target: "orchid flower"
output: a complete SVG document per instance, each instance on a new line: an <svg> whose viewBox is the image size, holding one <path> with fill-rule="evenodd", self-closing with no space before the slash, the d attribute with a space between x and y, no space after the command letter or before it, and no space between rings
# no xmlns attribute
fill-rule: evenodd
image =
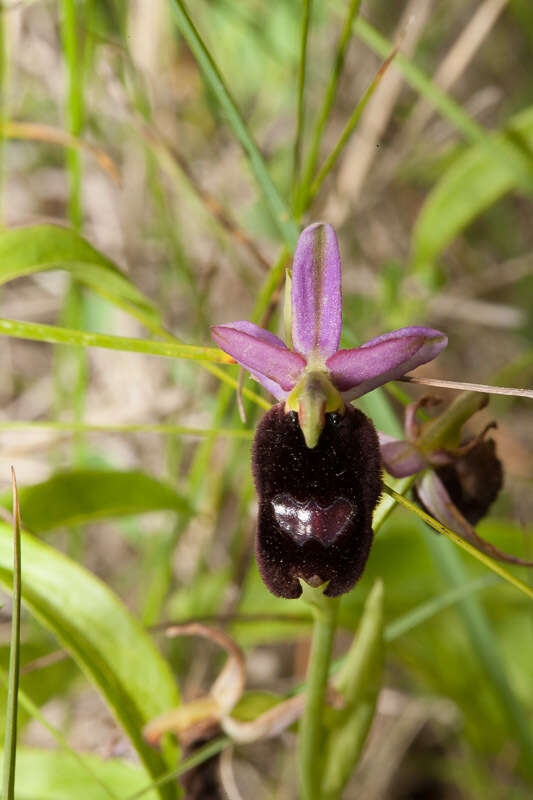
<svg viewBox="0 0 533 800"><path fill-rule="evenodd" d="M407 327L378 337L355 349L339 349L342 321L341 294L341 263L336 236L331 226L319 222L304 229L298 241L293 263L291 294L291 348L273 334L245 320L213 327L212 336L216 343L246 369L280 401L265 414L257 428L253 444L252 469L259 498L259 516L256 539L256 553L260 573L267 587L278 596L294 599L302 594L301 581L322 589L327 596L337 596L351 589L364 570L373 539L372 515L381 493L381 464L378 437L371 420L348 402L434 358L446 346L447 338L441 331L420 327Z"/></svg>
<svg viewBox="0 0 533 800"><path fill-rule="evenodd" d="M440 331L425 327L409 326L377 337L357 348L339 349L342 324L341 262L336 235L332 227L324 223L315 223L304 230L299 238L295 253L292 274L292 350L274 334L247 321L240 321L214 326L210 332L218 346L251 372L252 376L279 400L284 402L287 411L297 411L301 428L308 448L315 447L324 424L324 413L336 411L342 414L345 404L435 358L447 344L447 336Z"/></svg>
<svg viewBox="0 0 533 800"><path fill-rule="evenodd" d="M533 563L502 551L480 537L474 527L485 516L501 490L503 483L503 467L497 455L494 440L485 438L488 431L496 426L494 422L489 423L473 438L463 443L461 428L471 415L487 405L488 396L469 393L460 394L445 413L423 425L417 420L418 409L439 405L440 399L427 395L406 406L404 422L405 439L401 440L394 437L378 433L382 462L388 473L397 478L417 475L414 491L415 497L423 509L486 555L503 562L532 567ZM444 418L448 411L448 418L453 420L452 426Z"/></svg>

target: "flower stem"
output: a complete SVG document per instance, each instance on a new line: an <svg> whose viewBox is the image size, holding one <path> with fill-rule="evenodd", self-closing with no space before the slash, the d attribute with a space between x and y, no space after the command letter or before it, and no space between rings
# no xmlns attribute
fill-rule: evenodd
<svg viewBox="0 0 533 800"><path fill-rule="evenodd" d="M327 683L337 618L338 600L325 597L322 592L324 587L314 589L302 584L304 591L303 597L311 606L314 618L312 644L307 676L307 693L305 709L301 720L299 734L299 759L301 794L302 800L320 800L321 796L323 727L323 716Z"/></svg>

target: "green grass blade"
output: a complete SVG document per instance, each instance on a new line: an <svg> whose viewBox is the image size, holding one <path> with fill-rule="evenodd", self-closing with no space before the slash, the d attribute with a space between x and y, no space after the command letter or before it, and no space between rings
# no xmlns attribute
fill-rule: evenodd
<svg viewBox="0 0 533 800"><path fill-rule="evenodd" d="M389 55L378 71L375 77L354 110L335 146L314 179L308 191L303 193L303 199L304 209L311 202L318 192L323 182L336 163L349 138L357 125L364 110L367 104L386 72L396 54L396 48Z"/></svg>
<svg viewBox="0 0 533 800"><path fill-rule="evenodd" d="M533 600L533 588L529 586L506 570L499 564L475 548L444 525L419 508L413 503L405 498L397 492L384 484L383 491L426 523L438 533L442 534L452 541L459 547L468 553L513 586L526 595Z"/></svg>
<svg viewBox="0 0 533 800"><path fill-rule="evenodd" d="M78 137L82 129L84 109L82 62L78 38L77 19L77 11L75 0L61 0L62 22L62 39L68 77L66 100L66 114L68 131L73 136ZM57 404L60 405L62 396L69 396L77 421L82 421L84 409L88 377L87 353L78 349L60 351L55 351L55 383ZM82 199L82 168L81 153L79 149L73 147L66 150L67 167L69 180L68 207L68 216L75 231L80 232L83 222ZM84 327L86 301L81 283L71 277L70 284L63 302L62 321L67 327ZM73 374L66 385L61 386L61 361L71 361ZM77 452L79 459L83 460L82 436L77 436Z"/></svg>
<svg viewBox="0 0 533 800"><path fill-rule="evenodd" d="M120 434L129 433L147 433L165 435L191 436L196 438L215 437L223 437L252 440L255 432L248 428L214 428L210 429L186 427L172 424L143 423L119 424L99 424L53 421L49 420L27 421L0 422L0 431L42 429L63 432L102 433Z"/></svg>
<svg viewBox="0 0 533 800"><path fill-rule="evenodd" d="M76 8L74 0L62 0L61 4L62 22L62 41L67 70L68 80L66 104L67 128L72 135L78 137L81 131L83 119L83 86L81 65L82 61L79 54L77 26L76 21ZM79 150L70 147L67 151L67 164L70 184L69 188L68 213L73 226L77 230L81 229L82 219L81 192L81 160Z"/></svg>
<svg viewBox="0 0 533 800"><path fill-rule="evenodd" d="M232 743L228 737L220 737L210 742L199 749L192 755L186 759L182 761L178 767L145 787L134 794L127 797L126 800L138 800L146 795L150 791L177 779L188 771L210 759Z"/></svg>
<svg viewBox="0 0 533 800"><path fill-rule="evenodd" d="M6 44L7 44L5 15L2 11L0 14L0 226L4 225L4 208L5 160L5 138L4 127L7 122L8 113L7 106L7 63Z"/></svg>
<svg viewBox="0 0 533 800"><path fill-rule="evenodd" d="M449 121L468 141L487 144L493 149L493 158L505 160L509 168L513 170L517 185L527 193L531 193L533 186L533 169L530 155L523 153L519 146L512 149L499 147L497 141L491 140L484 128L476 123L462 107L432 81L410 60L399 53L395 61L396 66L410 85L433 105L441 115ZM377 54L385 59L393 45L366 21L359 16L354 23L354 33Z"/></svg>
<svg viewBox="0 0 533 800"><path fill-rule="evenodd" d="M15 473L11 467L12 477L13 532L13 579L11 635L5 735L4 744L4 758L2 800L14 800L15 776L17 741L18 690L20 666L20 625L21 603L21 551L20 528L20 514Z"/></svg>
<svg viewBox="0 0 533 800"><path fill-rule="evenodd" d="M316 166L323 134L335 97L339 80L343 69L346 51L352 32L353 21L359 10L361 0L350 0L346 20L337 45L333 67L320 111L312 133L310 151L304 167L300 190L305 194L312 181Z"/></svg>
<svg viewBox="0 0 533 800"><path fill-rule="evenodd" d="M163 342L102 334L14 320L0 319L0 335L37 341L59 344L75 345L83 347L96 347L127 352L134 352L163 357L188 359L218 363L231 363L230 357L217 348L179 344L171 342Z"/></svg>
<svg viewBox="0 0 533 800"><path fill-rule="evenodd" d="M211 54L203 41L190 16L182 0L169 0L175 19L180 30L190 48L207 83L211 88L216 97L247 157L256 180L262 192L275 224L284 242L294 249L299 233L298 227L292 218L289 208L280 195L271 178L263 158Z"/></svg>
<svg viewBox="0 0 533 800"><path fill-rule="evenodd" d="M462 620L472 645L472 649L489 679L507 721L510 734L516 737L520 744L523 756L522 762L526 771L531 775L533 771L533 740L530 722L524 707L512 688L499 648L484 610L477 597L471 595L459 601L458 606ZM458 553L443 537L436 536L421 527L421 531L438 567L449 583L456 587L462 587L467 582L467 575Z"/></svg>
<svg viewBox="0 0 533 800"><path fill-rule="evenodd" d="M298 74L297 126L293 154L293 177L292 182L293 188L293 192L296 193L300 170L302 142L303 137L305 114L305 85L307 53L309 26L312 4L312 0L302 0L302 15L300 45L300 56Z"/></svg>
<svg viewBox="0 0 533 800"><path fill-rule="evenodd" d="M419 214L412 235L412 269L420 273L430 271L439 255L464 228L475 220L479 215L516 186L516 172L509 167L508 159L494 159L494 148L484 143L474 145L458 156L444 173L429 193ZM497 141L500 148L512 149L512 139L518 137L533 151L533 106L510 118L503 131L490 135L491 142Z"/></svg>
<svg viewBox="0 0 533 800"><path fill-rule="evenodd" d="M432 598L428 601L419 605L387 625L385 632L385 641L390 642L404 635L425 622L443 610L452 606L470 595L496 583L498 579L496 575L486 575L464 583Z"/></svg>
<svg viewBox="0 0 533 800"><path fill-rule="evenodd" d="M119 516L135 515L157 511L173 511L181 515L190 515L192 510L188 501L171 486L143 472L135 471L82 469L57 472L45 481L21 488L19 495L25 511L24 521L27 528L37 534L61 527L79 525ZM6 506L8 501L7 494L0 494L0 506Z"/></svg>
<svg viewBox="0 0 533 800"><path fill-rule="evenodd" d="M107 797L117 800L117 796L98 777L87 762L87 756L79 754L69 745L68 741L61 731L48 722L37 706L23 690L19 688L19 703L22 708L51 734L62 750L76 761L79 768L78 772L83 775L83 779L88 783L87 776L97 784L98 784ZM17 770L16 774L17 784L17 790L22 794L24 790L24 777L21 778L21 772L24 776L24 758L20 759L21 749L24 754L24 748L18 747L17 752ZM9 676L0 668L0 682L7 686Z"/></svg>

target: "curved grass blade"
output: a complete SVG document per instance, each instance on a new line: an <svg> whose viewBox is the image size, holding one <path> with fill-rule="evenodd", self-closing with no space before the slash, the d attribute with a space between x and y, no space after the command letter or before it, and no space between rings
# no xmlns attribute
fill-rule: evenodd
<svg viewBox="0 0 533 800"><path fill-rule="evenodd" d="M45 224L11 229L0 232L0 286L16 278L54 269L66 270L79 282L127 311L149 327L159 323L160 319L159 313L153 305L115 264L91 245L87 240L71 229Z"/></svg>
<svg viewBox="0 0 533 800"><path fill-rule="evenodd" d="M318 192L323 182L335 164L349 138L357 125L364 110L368 102L382 79L397 53L397 48L394 48L379 69L374 78L354 110L343 131L337 143L314 179L308 191L303 193L303 205L305 209Z"/></svg>
<svg viewBox="0 0 533 800"><path fill-rule="evenodd" d="M451 540L462 549L471 555L520 591L527 595L531 599L533 599L533 589L510 573L499 564L475 548L444 525L426 513L393 489L384 484L383 487L384 492L393 498L398 503L406 508L425 522L438 533L442 534Z"/></svg>
<svg viewBox="0 0 533 800"><path fill-rule="evenodd" d="M188 502L170 486L145 473L134 471L123 471L80 469L55 474L46 481L22 488L19 493L24 510L24 522L28 529L37 534L60 527L80 525L112 517L169 510L182 514L190 515L192 510ZM0 505L6 506L8 501L6 495L0 495Z"/></svg>
<svg viewBox="0 0 533 800"><path fill-rule="evenodd" d="M217 348L187 345L170 342L164 342L102 334L14 320L0 319L0 335L57 344L77 345L83 347L96 347L127 352L134 352L170 358L180 358L226 364L233 363L233 359Z"/></svg>
<svg viewBox="0 0 533 800"><path fill-rule="evenodd" d="M492 148L493 158L506 161L509 168L513 170L517 185L527 193L531 193L533 186L533 169L531 165L531 156L523 151L521 146L515 147L512 152L507 148L500 147L487 133L483 127L473 120L461 106L422 72L412 61L399 53L395 63L405 79L412 87L423 96L471 143L484 143ZM393 45L365 20L359 16L354 23L354 32L368 47L384 59L390 51Z"/></svg>
<svg viewBox="0 0 533 800"><path fill-rule="evenodd" d="M215 95L247 157L257 182L263 194L275 224L284 242L294 249L300 231L292 218L288 207L280 195L271 178L262 156L211 54L203 41L190 16L182 0L169 0L175 19L180 30L196 59L203 76Z"/></svg>
<svg viewBox="0 0 533 800"><path fill-rule="evenodd" d="M62 750L78 763L79 773L85 774L83 778L88 784L92 781L99 786L106 799L118 800L116 795L99 777L92 769L90 764L86 760L87 756L79 754L69 744L65 736L56 728L48 722L40 710L26 693L19 687L19 702L21 707L51 734ZM24 779L21 780L21 773L25 776L25 770L21 763L20 756L24 748L17 747L17 762L16 777L18 793L22 794L24 790ZM0 682L7 686L8 677L0 667ZM46 751L51 753L54 751Z"/></svg>
<svg viewBox="0 0 533 800"><path fill-rule="evenodd" d="M306 193L311 183L316 166L323 134L334 100L339 80L343 69L346 51L352 32L353 21L359 10L361 0L350 0L349 6L344 26L337 45L333 67L320 111L311 136L311 145L309 154L304 167L300 190Z"/></svg>
<svg viewBox="0 0 533 800"><path fill-rule="evenodd" d="M302 15L300 45L300 55L298 73L297 125L293 153L293 175L292 179L293 191L296 192L299 178L301 159L301 154L305 114L305 85L307 52L309 25L312 5L312 0L302 0Z"/></svg>
<svg viewBox="0 0 533 800"><path fill-rule="evenodd" d="M2 800L14 800L17 743L18 692L20 665L20 625L21 603L21 552L20 529L20 512L15 473L12 466L13 542L13 564L12 571L13 579L11 633L6 718L6 726L4 744L4 762L2 786Z"/></svg>
<svg viewBox="0 0 533 800"><path fill-rule="evenodd" d="M48 420L26 421L17 420L10 422L0 422L0 431L42 429L63 432L106 433L116 434L131 433L150 433L164 435L172 435L189 436L197 438L214 437L224 437L242 439L252 439L255 431L245 428L215 428L211 429L197 428L192 428L171 424L143 423L119 424L99 424L53 421Z"/></svg>
<svg viewBox="0 0 533 800"><path fill-rule="evenodd" d="M459 601L458 607L465 630L472 645L472 652L479 661L490 681L495 698L499 704L506 720L510 736L515 737L520 747L522 757L521 762L525 772L531 777L533 773L533 740L530 723L525 706L513 689L507 666L501 655L501 647L495 637L488 618L483 607L475 595L470 595ZM450 547L443 537L433 535L417 520L418 525L431 553L443 576L455 587L461 587L466 583L467 575L463 563L456 548Z"/></svg>
<svg viewBox="0 0 533 800"><path fill-rule="evenodd" d="M210 759L232 743L229 737L220 737L208 743L199 749L190 757L182 761L178 767L162 776L134 794L127 797L126 800L136 800L147 795L149 791L159 788L180 777L188 771Z"/></svg>
<svg viewBox="0 0 533 800"><path fill-rule="evenodd" d="M100 580L64 555L22 531L21 538L24 579L22 586L22 600L34 616L49 630L72 656L89 679L99 690L132 742L149 774L155 779L165 771L165 763L161 755L148 746L142 736L142 730L148 721L179 702L178 691L169 668L146 633L121 602ZM13 581L13 566L11 560L11 538L8 526L0 523L0 583L11 588ZM174 786L167 786L158 793L166 800L174 800L176 795Z"/></svg>
<svg viewBox="0 0 533 800"><path fill-rule="evenodd" d="M384 636L386 642L390 642L404 635L433 617L441 611L452 606L471 594L495 584L499 579L494 575L486 575L479 578L472 580L434 597L428 601L419 605L387 625Z"/></svg>
<svg viewBox="0 0 533 800"><path fill-rule="evenodd" d="M516 174L506 159L494 158L494 147L484 143L474 145L458 156L429 193L417 219L412 236L412 268L419 273L432 268L436 259L448 244L469 224L500 198L517 186ZM498 143L498 147L509 151L510 158L515 148L513 142L519 137L533 153L533 106L511 118L502 131L491 135L490 140Z"/></svg>

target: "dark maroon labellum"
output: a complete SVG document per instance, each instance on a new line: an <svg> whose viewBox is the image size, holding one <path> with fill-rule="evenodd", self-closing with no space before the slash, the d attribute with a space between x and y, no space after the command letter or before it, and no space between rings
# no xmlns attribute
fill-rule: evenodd
<svg viewBox="0 0 533 800"><path fill-rule="evenodd" d="M372 514L381 493L381 471L378 439L371 421L361 412L348 405L343 415L335 413L326 414L326 422L316 447L311 449L306 446L295 412L286 413L282 402L266 413L259 424L255 435L252 464L256 488L259 496L259 516L256 543L256 552L260 573L267 587L277 596L296 599L302 592L298 577L316 586L328 582L326 596L336 596L351 589L362 573L372 544Z"/></svg>
<svg viewBox="0 0 533 800"><path fill-rule="evenodd" d="M469 452L461 456L454 462L437 468L436 473L444 485L452 501L471 525L476 525L487 513L490 506L496 498L503 484L503 470L501 462L496 455L495 442L491 439L486 439L478 442Z"/></svg>

